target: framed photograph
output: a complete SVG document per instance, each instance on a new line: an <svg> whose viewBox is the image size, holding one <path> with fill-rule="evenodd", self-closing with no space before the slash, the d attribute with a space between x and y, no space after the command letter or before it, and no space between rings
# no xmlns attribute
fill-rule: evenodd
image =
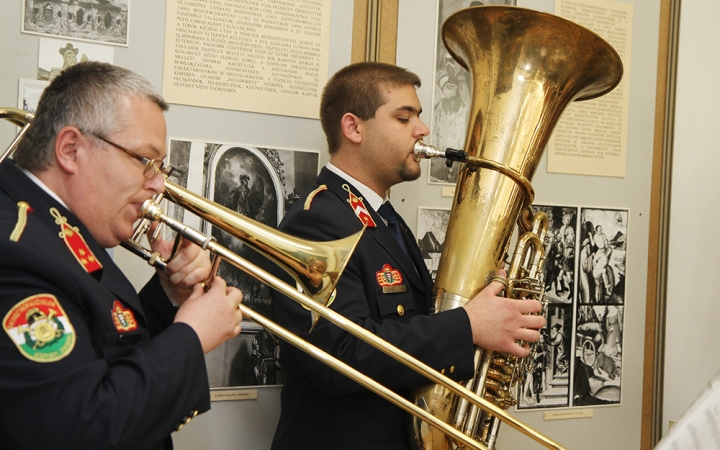
<svg viewBox="0 0 720 450"><path fill-rule="evenodd" d="M471 97L471 82L469 72L458 64L450 55L445 48L442 42L441 30L443 22L453 13L461 9L474 6L493 5L516 5L516 0L438 0L438 22L436 43L435 72L433 87L433 112L430 127L429 143L440 149L450 148L463 149L467 132L468 120ZM451 167L447 167L443 158L432 158L430 162L430 169L428 173L428 183L447 184L456 184L458 177L459 164L455 163Z"/></svg>
<svg viewBox="0 0 720 450"><path fill-rule="evenodd" d="M25 33L68 38L79 41L95 42L128 47L129 0L88 0L81 2L71 2L59 0L23 0L23 11L21 32Z"/></svg>
<svg viewBox="0 0 720 450"><path fill-rule="evenodd" d="M417 229L416 236L424 261L434 281L436 275L444 242L450 214L450 208L439 208L419 207L418 212Z"/></svg>
<svg viewBox="0 0 720 450"><path fill-rule="evenodd" d="M36 80L30 79L19 79L18 98L18 108L35 114L40 97L45 88L50 83L47 81Z"/></svg>
<svg viewBox="0 0 720 450"><path fill-rule="evenodd" d="M289 207L300 198L299 194L314 184L319 168L319 152L261 147L242 144L217 143L171 139L168 160L174 169L170 180L185 187L220 205L227 207L250 222L276 227ZM283 373L278 361L279 343L276 337L252 321L244 320L241 335L222 344L205 357L212 388L224 389L224 397L228 388L282 384ZM231 285L243 291L245 305L269 319L274 319L270 287L223 260L217 273ZM219 244L253 264L264 269L269 259L232 234L202 219L195 217L197 228L216 239ZM190 225L189 214L177 206L168 205L168 214Z"/></svg>
<svg viewBox="0 0 720 450"><path fill-rule="evenodd" d="M37 76L38 80L52 81L62 70L79 62L90 61L99 61L112 64L114 59L114 50L112 47L75 41L41 38L39 41L38 64L38 71Z"/></svg>
<svg viewBox="0 0 720 450"><path fill-rule="evenodd" d="M574 407L617 405L621 403L623 340L624 332L625 274L629 212L625 209L548 205L533 205L533 210L545 212L548 217L548 231L545 246L545 265L542 274L546 299L548 303L547 324L541 331L541 337L531 357L531 368L517 390L518 410L569 406Z"/></svg>

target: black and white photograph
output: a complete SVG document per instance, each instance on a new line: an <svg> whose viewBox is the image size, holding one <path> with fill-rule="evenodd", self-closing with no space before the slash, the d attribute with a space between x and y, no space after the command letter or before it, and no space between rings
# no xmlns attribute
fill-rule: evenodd
<svg viewBox="0 0 720 450"><path fill-rule="evenodd" d="M114 48L107 46L82 42L56 39L40 38L39 43L38 62L37 79L50 82L65 69L79 62L90 61L98 61L112 64L114 59Z"/></svg>
<svg viewBox="0 0 720 450"><path fill-rule="evenodd" d="M527 409L562 407L570 406L570 378L571 370L570 351L572 343L573 313L571 305L565 304L548 304L546 327L540 330L540 338L537 343L534 352L529 356L531 360L530 369L525 375L525 379L517 387L518 410Z"/></svg>
<svg viewBox="0 0 720 450"><path fill-rule="evenodd" d="M623 304L625 300L625 280L626 252L628 228L628 211L619 209L606 209L582 208L580 212L580 230L579 237L580 241L579 262L579 281L578 292L580 304Z"/></svg>
<svg viewBox="0 0 720 450"><path fill-rule="evenodd" d="M22 33L71 38L77 40L95 42L121 46L128 46L129 0L86 0L82 2L69 2L65 0L23 0Z"/></svg>
<svg viewBox="0 0 720 450"><path fill-rule="evenodd" d="M624 305L578 305L575 351L575 364L573 382L573 406L620 404L621 398L623 327Z"/></svg>
<svg viewBox="0 0 720 450"><path fill-rule="evenodd" d="M545 288L545 295L549 302L571 303L574 297L575 285L575 272L578 208L571 206L533 205L533 211L544 212L548 218L548 231L545 246L545 262L543 270L543 280Z"/></svg>
<svg viewBox="0 0 720 450"><path fill-rule="evenodd" d="M299 198L299 193L305 191L314 183L319 167L319 152L269 148L235 144L227 144L177 140L171 140L169 160L174 169L170 179L174 182L194 190L189 184L199 187L200 195L232 210L247 219L275 228L288 208ZM277 359L278 339L255 323L244 320L241 335L222 344L206 356L212 387L228 387L281 384L282 372ZM244 293L243 304L270 319L274 317L270 287L223 260L217 274ZM212 235L219 244L253 264L266 270L268 259L232 234L204 221L199 226L202 232ZM184 213L178 208L168 206L170 216L180 219Z"/></svg>
<svg viewBox="0 0 720 450"><path fill-rule="evenodd" d="M206 363L208 371L209 383L211 388L278 385L283 383L284 377L278 359L279 353L278 339L258 324L244 322L241 335L227 341L219 347L206 355Z"/></svg>
<svg viewBox="0 0 720 450"><path fill-rule="evenodd" d="M439 208L419 207L418 212L417 229L416 236L423 258L434 281L437 272L450 214L450 208Z"/></svg>
<svg viewBox="0 0 720 450"><path fill-rule="evenodd" d="M18 108L34 114L41 95L45 88L50 83L47 81L43 81L31 79L19 79L18 98Z"/></svg>
<svg viewBox="0 0 720 450"><path fill-rule="evenodd" d="M438 5L438 21L433 92L433 110L429 143L440 149L452 148L459 149L464 148L471 97L471 86L470 73L456 62L447 51L442 43L441 26L445 19L453 13L461 9L474 6L493 5L513 5L517 2L513 0L439 0ZM446 166L445 159L435 158L430 160L430 168L428 176L428 183L455 184L458 178L459 163L455 163L450 167Z"/></svg>

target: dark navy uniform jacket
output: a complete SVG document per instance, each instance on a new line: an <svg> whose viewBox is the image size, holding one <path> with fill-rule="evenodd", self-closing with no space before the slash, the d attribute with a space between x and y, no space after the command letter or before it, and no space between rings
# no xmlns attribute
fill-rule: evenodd
<svg viewBox="0 0 720 450"><path fill-rule="evenodd" d="M459 380L473 378L473 348L469 319L463 308L427 315L432 306L432 280L421 257L417 243L410 243L412 258L407 257L378 214L366 203L365 207L377 226L367 228L337 285L337 295L329 307L429 365ZM359 449L376 450L409 448L406 427L408 414L394 405L289 344L282 342L280 360L287 377L281 395L282 409L272 448L276 450L314 449L341 450ZM410 397L411 389L430 384L425 378L322 318L309 335L311 320L309 311L281 294L273 293L277 322L403 396ZM363 225L348 201L350 189L356 197L361 194L340 176L324 167L312 191L292 205L280 225L280 229L292 235L316 241L338 240L361 230ZM401 277L405 289L385 289L388 271ZM276 268L278 276L284 273Z"/></svg>
<svg viewBox="0 0 720 450"><path fill-rule="evenodd" d="M210 409L209 388L202 347L195 333L187 324L172 324L175 311L155 277L138 295L105 250L98 245L83 224L70 212L26 176L10 159L0 164L0 316L3 326L0 336L0 449L166 449L172 447L171 432L191 416ZM60 236L62 218L81 235L102 268L88 273ZM22 201L29 205L29 209L17 207Z"/></svg>

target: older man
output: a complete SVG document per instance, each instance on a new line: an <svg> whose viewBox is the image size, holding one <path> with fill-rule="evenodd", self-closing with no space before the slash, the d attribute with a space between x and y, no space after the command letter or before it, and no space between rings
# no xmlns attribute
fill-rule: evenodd
<svg viewBox="0 0 720 450"><path fill-rule="evenodd" d="M211 273L208 255L192 243L184 243L179 254L138 295L105 250L131 237L143 201L164 190L162 161L166 154L166 127L163 112L168 106L147 81L132 72L106 63L79 63L65 70L47 87L39 103L36 118L11 159L0 164L0 314L3 328L0 338L0 448L101 449L172 449L170 432L210 406L204 354L240 331L242 294L217 277L206 293L199 284ZM170 244L159 239L152 248L169 257Z"/></svg>

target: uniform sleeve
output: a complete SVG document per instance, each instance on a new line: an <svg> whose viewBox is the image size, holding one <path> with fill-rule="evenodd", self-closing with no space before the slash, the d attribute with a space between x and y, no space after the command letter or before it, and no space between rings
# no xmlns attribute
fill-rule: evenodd
<svg viewBox="0 0 720 450"><path fill-rule="evenodd" d="M53 318L62 324L62 345L51 352L38 356L43 351L41 339L22 341L27 328L17 327L8 331L7 320L0 336L0 444L1 448L124 449L150 448L162 443L185 418L209 409L209 390L203 352L195 332L185 324L170 325L150 340L141 336L148 331L140 328L137 333L114 334L103 332L104 321L110 320L110 309L95 310L97 304L105 299L93 298L92 279L86 286L64 273L36 263L37 269L17 270L18 263L0 266L0 318L12 313L23 300L39 295L55 304ZM49 329L46 325L44 330L38 329L34 332L37 338ZM47 338L48 345L55 345L55 340Z"/></svg>
<svg viewBox="0 0 720 450"><path fill-rule="evenodd" d="M377 307L382 289L368 281L379 268L371 267L368 261L377 259L376 249L366 232L337 284L337 294L330 307L344 316L437 370L445 370L446 374L457 379L472 378L474 349L468 316L463 308L426 316L424 311L415 311L413 317L379 319L371 309ZM408 389L428 384L427 379L335 325L322 318L310 334L310 313L295 302L274 292L276 312L279 322L312 343L374 379L393 389ZM337 214L331 215L320 209L296 212L286 223L283 231L310 240L324 241L342 238L360 228L359 221L351 216L353 222L339 223ZM346 394L363 391L358 384L299 350L293 349L292 354L297 360L303 371L312 381L315 387L329 394Z"/></svg>
<svg viewBox="0 0 720 450"><path fill-rule="evenodd" d="M162 287L157 274L154 274L149 281L138 294L140 299L147 319L150 336L154 337L161 333L163 330L172 324L178 308L171 303Z"/></svg>

